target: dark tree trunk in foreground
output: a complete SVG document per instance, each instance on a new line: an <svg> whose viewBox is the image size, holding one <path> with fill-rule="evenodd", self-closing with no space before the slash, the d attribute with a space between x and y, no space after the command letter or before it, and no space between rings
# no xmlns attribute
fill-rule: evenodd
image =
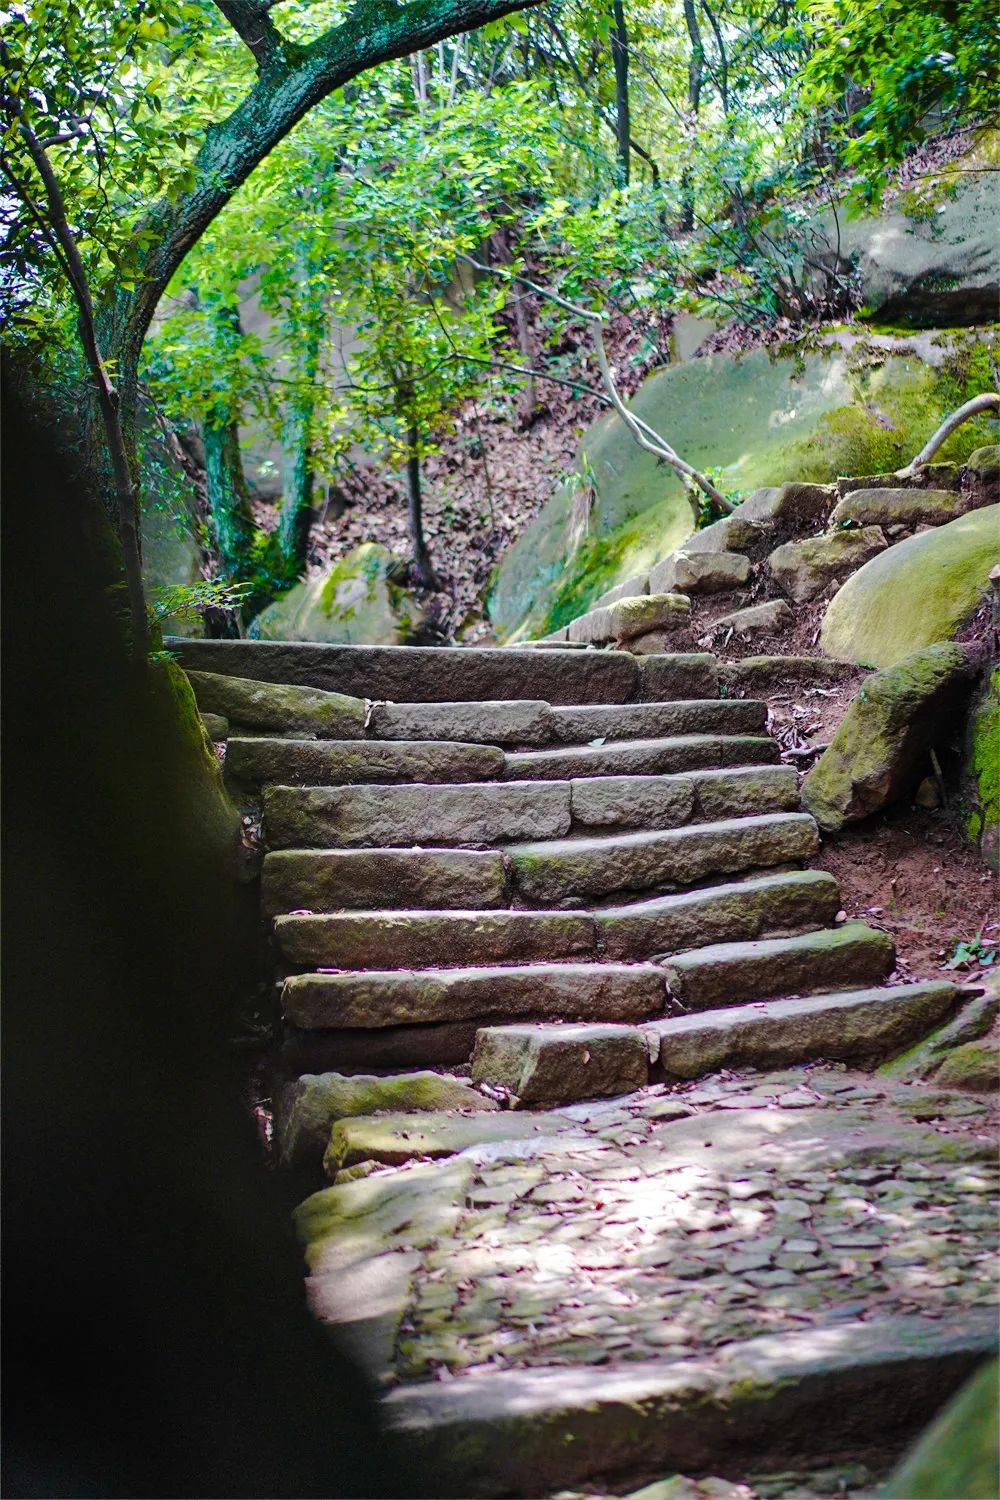
<svg viewBox="0 0 1000 1500"><path fill-rule="evenodd" d="M419 449L419 435L416 428L412 426L407 430L407 456L408 524L414 559L421 582L425 588L434 589L439 586L427 548L423 532L422 495Z"/></svg>

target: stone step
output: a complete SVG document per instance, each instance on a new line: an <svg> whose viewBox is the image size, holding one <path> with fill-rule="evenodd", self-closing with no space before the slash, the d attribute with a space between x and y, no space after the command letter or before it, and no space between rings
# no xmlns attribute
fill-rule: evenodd
<svg viewBox="0 0 1000 1500"><path fill-rule="evenodd" d="M559 704L624 703L642 696L640 665L632 655L620 652L559 650L537 651L512 648L406 647L242 640L198 640L168 637L165 643L184 668L285 684L297 684L374 700L398 702L444 702L527 698Z"/></svg>
<svg viewBox="0 0 1000 1500"><path fill-rule="evenodd" d="M569 744L582 744L599 737L614 741L649 738L654 739L697 734L753 734L764 729L767 721L767 704L749 699L717 699L711 699L617 705L589 705L553 708L554 738Z"/></svg>
<svg viewBox="0 0 1000 1500"><path fill-rule="evenodd" d="M582 837L514 845L507 849L518 894L530 904L555 903L569 897L606 896L620 891L663 890L694 884L711 876L804 861L818 848L818 833L813 818L801 813L781 813L690 825L678 829L614 835L601 838Z"/></svg>
<svg viewBox="0 0 1000 1500"><path fill-rule="evenodd" d="M693 734L659 739L645 739L510 753L506 757L506 778L514 780L533 779L558 780L592 776L665 774L714 767L775 763L779 760L779 749L771 737L738 735L730 736Z"/></svg>
<svg viewBox="0 0 1000 1500"><path fill-rule="evenodd" d="M666 992L663 971L654 965L596 964L568 962L517 966L489 966L434 970L392 970L357 973L313 973L293 975L284 982L281 1007L287 1020L301 1029L386 1027L473 1019L485 1021L511 1019L636 1020L662 1014Z"/></svg>
<svg viewBox="0 0 1000 1500"><path fill-rule="evenodd" d="M392 847L410 843L440 846L486 846L534 837L561 838L575 828L659 829L732 815L798 809L800 796L794 768L775 765L700 772L688 775L586 778L563 782L547 781L299 787L267 786L263 798L265 835L270 848Z"/></svg>
<svg viewBox="0 0 1000 1500"><path fill-rule="evenodd" d="M497 851L405 849L283 850L269 852L263 860L261 898L263 914L269 918L287 912L427 908L489 909L506 906L510 892L509 870L504 855Z"/></svg>
<svg viewBox="0 0 1000 1500"><path fill-rule="evenodd" d="M896 958L891 936L856 921L838 926L789 937L716 944L669 956L664 965L671 994L686 1009L699 1011L773 996L810 994L848 983L865 985L879 982L890 972Z"/></svg>
<svg viewBox="0 0 1000 1500"><path fill-rule="evenodd" d="M841 902L836 881L823 871L793 871L748 879L595 912L543 911L357 911L318 915L279 915L274 930L281 950L288 963L302 968L326 966L343 969L436 967L584 957L626 960L718 942L743 940L831 924Z"/></svg>
<svg viewBox="0 0 1000 1500"><path fill-rule="evenodd" d="M472 1080L508 1090L522 1106L551 1106L625 1094L645 1086L649 1080L649 1044L641 1027L607 1023L599 1024L547 1024L488 1027L478 1030L472 1060Z"/></svg>
<svg viewBox="0 0 1000 1500"><path fill-rule="evenodd" d="M769 935L831 925L841 904L837 881L824 871L804 870L758 876L628 904L602 908L596 914L602 947L607 958L621 960L724 942L746 941Z"/></svg>
<svg viewBox="0 0 1000 1500"><path fill-rule="evenodd" d="M543 746L556 739L554 710L543 700L520 699L514 700L426 703L377 702L371 708L369 730L375 738L401 741L440 740L519 746Z"/></svg>
<svg viewBox="0 0 1000 1500"><path fill-rule="evenodd" d="M815 998L774 1000L653 1022L642 1028L649 1043L654 1076L670 1079L691 1079L723 1069L746 1067L763 1068L824 1059L846 1061L884 1057L920 1039L950 1012L958 996L954 984L931 981L883 988L868 988L820 995Z"/></svg>
<svg viewBox="0 0 1000 1500"><path fill-rule="evenodd" d="M269 786L264 793L264 831L270 848L398 847L409 843L440 846L488 846L528 837L558 838L567 834L572 826L570 782L523 782L297 787Z"/></svg>
<svg viewBox="0 0 1000 1500"><path fill-rule="evenodd" d="M823 994L817 997L774 1000L636 1025L520 1024L481 1028L477 1033L472 1061L472 1080L508 1090L522 1106L551 1107L628 1093L644 1086L651 1079L688 1080L725 1069L782 1067L824 1059L837 1061L874 1060L903 1048L930 1031L955 1006L956 986L941 981Z"/></svg>
<svg viewBox="0 0 1000 1500"><path fill-rule="evenodd" d="M305 967L333 967L343 969L381 969L456 966L597 956L597 923L591 914L574 912L440 910L436 911L361 911L309 916L287 915L278 917L274 928L280 949L290 964ZM620 956L638 957L637 950Z"/></svg>
<svg viewBox="0 0 1000 1500"><path fill-rule="evenodd" d="M523 1368L469 1370L457 1379L404 1384L387 1396L382 1407L398 1444L417 1470L433 1477L434 1494L457 1496L541 1495L593 1486L596 1493L620 1492L653 1474L744 1473L756 1463L774 1470L813 1454L819 1459L905 1443L940 1410L942 1404L996 1349L995 1314L983 1309L955 1310L946 1318L894 1315L736 1341L700 1358L628 1360L601 1366L555 1364Z"/></svg>
<svg viewBox="0 0 1000 1500"><path fill-rule="evenodd" d="M475 782L502 779L505 774L504 752L496 746L451 743L446 741L325 741L259 737L255 738L231 738L226 757L226 774L241 782L307 786L408 782Z"/></svg>

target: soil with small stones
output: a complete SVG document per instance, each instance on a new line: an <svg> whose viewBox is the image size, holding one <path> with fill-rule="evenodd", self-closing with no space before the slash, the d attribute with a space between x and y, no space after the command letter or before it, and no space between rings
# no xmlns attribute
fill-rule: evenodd
<svg viewBox="0 0 1000 1500"><path fill-rule="evenodd" d="M892 934L897 946L897 971L905 979L952 977L961 983L974 982L982 970L975 964L954 970L945 968L959 941L969 942L981 933L987 942L1000 936L1000 885L956 827L947 809L938 812L912 806L894 809L876 819L850 827L836 838L826 838L811 866L829 871L840 881L843 905L849 917L857 917Z"/></svg>

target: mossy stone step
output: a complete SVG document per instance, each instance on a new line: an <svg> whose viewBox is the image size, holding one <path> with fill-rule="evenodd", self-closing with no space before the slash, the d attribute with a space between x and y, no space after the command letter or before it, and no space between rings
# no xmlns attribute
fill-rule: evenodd
<svg viewBox="0 0 1000 1500"><path fill-rule="evenodd" d="M671 830L611 835L603 838L583 837L513 845L507 850L519 895L527 901L538 904L572 897L603 896L623 891L657 888L664 890L692 884L716 874L727 874L804 860L814 853L819 843L816 825L809 815L789 812L698 824Z"/></svg>
<svg viewBox="0 0 1000 1500"><path fill-rule="evenodd" d="M956 986L943 982L927 982L883 988L866 988L805 998L783 999L657 1021L642 1028L649 1042L654 1075L669 1079L691 1079L723 1069L739 1067L780 1067L822 1058L841 1061L869 1060L895 1052L921 1037L949 1013L956 1000Z"/></svg>
<svg viewBox="0 0 1000 1500"><path fill-rule="evenodd" d="M227 717L231 724L267 730L307 732L319 738L356 739L365 737L365 704L364 699L302 686L258 681L216 673L191 670L187 674L200 710Z"/></svg>
<svg viewBox="0 0 1000 1500"><path fill-rule="evenodd" d="M668 774L715 767L775 763L780 759L776 742L767 736L690 734L676 737L640 739L508 753L505 774L508 779L562 779L591 776Z"/></svg>
<svg viewBox="0 0 1000 1500"><path fill-rule="evenodd" d="M794 810L800 806L797 779L792 767L768 766L701 772L691 775L583 778L572 781L405 784L304 787L266 786L263 799L265 837L271 848L397 847L406 844L479 847L532 838L561 838L575 828L661 829L700 819L711 820L742 813Z"/></svg>
<svg viewBox="0 0 1000 1500"><path fill-rule="evenodd" d="M345 969L379 969L457 966L481 963L512 963L597 955L597 924L592 915L572 911L363 911L316 915L287 915L278 917L274 929L280 949L290 963L304 967L327 966Z"/></svg>
<svg viewBox="0 0 1000 1500"><path fill-rule="evenodd" d="M751 940L765 935L782 934L810 927L824 927L832 923L841 903L837 881L826 872L807 870L770 874L600 910L596 916L603 949L609 959L625 959L725 942Z"/></svg>
<svg viewBox="0 0 1000 1500"><path fill-rule="evenodd" d="M335 785L404 782L447 782L500 780L505 774L504 752L498 747L438 741L327 741L256 737L230 739L226 758L226 773L237 780L258 784L303 785Z"/></svg>
<svg viewBox="0 0 1000 1500"><path fill-rule="evenodd" d="M664 964L671 993L687 1009L700 1010L778 995L815 993L834 985L876 983L892 970L895 959L894 945L889 935L858 922L849 922L842 925L800 935L712 945L673 955Z"/></svg>
<svg viewBox="0 0 1000 1500"><path fill-rule="evenodd" d="M841 902L836 881L823 871L793 871L763 876L594 912L526 910L474 911L362 911L278 916L274 927L278 944L288 963L301 967L327 966L344 969L437 967L583 957L625 960L722 941L735 941L831 924Z"/></svg>
<svg viewBox="0 0 1000 1500"><path fill-rule="evenodd" d="M715 698L625 705L592 705L556 708L552 710L555 738L566 743L582 744L598 737L614 741L639 738L663 738L702 733L751 734L763 730L767 719L767 704L758 701Z"/></svg>
<svg viewBox="0 0 1000 1500"><path fill-rule="evenodd" d="M361 973L304 973L287 978L282 989L282 1006L286 1019L301 1029L384 1027L463 1020L502 1021L507 1019L638 1020L662 1013L666 991L662 969L650 964L595 964L568 962L509 966L483 966L449 969L368 971Z"/></svg>

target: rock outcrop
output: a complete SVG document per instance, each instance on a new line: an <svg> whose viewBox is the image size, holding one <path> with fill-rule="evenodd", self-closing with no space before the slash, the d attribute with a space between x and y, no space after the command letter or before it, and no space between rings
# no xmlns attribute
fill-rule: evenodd
<svg viewBox="0 0 1000 1500"><path fill-rule="evenodd" d="M251 624L250 635L263 640L288 641L313 641L352 644L399 645L421 640L425 626L424 613L412 595L397 581L402 567L385 546L371 542L365 543L337 562L326 574L302 580L291 591L261 612Z"/></svg>
<svg viewBox="0 0 1000 1500"><path fill-rule="evenodd" d="M916 777L930 769L928 752L948 722L947 714L959 706L975 670L966 651L959 645L941 644L927 648L868 678L853 701L826 751L805 779L802 791L803 801L822 829L833 832L886 806L910 789Z"/></svg>

